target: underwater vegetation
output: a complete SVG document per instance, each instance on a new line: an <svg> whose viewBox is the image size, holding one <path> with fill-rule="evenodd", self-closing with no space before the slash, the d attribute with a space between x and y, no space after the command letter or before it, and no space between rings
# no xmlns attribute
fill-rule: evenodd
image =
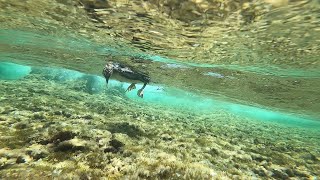
<svg viewBox="0 0 320 180"><path fill-rule="evenodd" d="M160 0L136 1L114 0L0 0L0 179L74 179L79 180L94 179L178 179L245 179L272 179L315 180L320 178L320 60L320 0L314 0Z"/></svg>
<svg viewBox="0 0 320 180"><path fill-rule="evenodd" d="M0 104L0 178L5 179L19 178L50 179L63 177L67 179L201 179L248 179L252 178L267 179L285 179L292 178L305 179L314 178L320 175L319 126L316 121L299 120L311 125L304 126L273 121L259 120L237 114L227 109L219 108L211 113L180 107L172 107L147 99L152 96L152 86L146 88L145 97L147 102L143 101L133 93L129 94L124 91L127 85L113 80L108 88L98 86L105 80L101 77L93 76L65 69L32 67L32 71L25 71L26 67L14 64L1 63L2 66L10 66L12 70L5 73L14 81L3 78L0 82ZM158 100L162 97L170 98L169 94L160 93ZM9 74L21 71L15 78ZM192 101L196 103L196 96Z"/></svg>

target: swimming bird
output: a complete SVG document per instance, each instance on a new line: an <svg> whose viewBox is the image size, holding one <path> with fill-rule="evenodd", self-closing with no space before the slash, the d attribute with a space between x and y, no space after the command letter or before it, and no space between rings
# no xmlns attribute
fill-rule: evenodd
<svg viewBox="0 0 320 180"><path fill-rule="evenodd" d="M138 82L142 82L144 83L141 89L138 90L137 95L142 98L143 98L143 91L146 86L150 81L150 77L144 73L143 73L128 66L117 62L109 61L108 61L103 70L103 74L106 80L107 85L109 80L112 74L117 80L131 82L131 85L127 88L126 92L129 91L130 91L136 88L135 84Z"/></svg>

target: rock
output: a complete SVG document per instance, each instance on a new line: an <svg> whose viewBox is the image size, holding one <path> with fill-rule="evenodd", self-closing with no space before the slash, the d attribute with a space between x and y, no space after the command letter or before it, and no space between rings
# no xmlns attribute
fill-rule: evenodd
<svg viewBox="0 0 320 180"><path fill-rule="evenodd" d="M309 177L309 173L301 170L294 170L293 172L295 173L293 174L299 177Z"/></svg>
<svg viewBox="0 0 320 180"><path fill-rule="evenodd" d="M130 137L137 138L144 135L145 134L145 130L141 127L135 124L133 124L126 122L122 122L118 123L113 123L108 125L108 130L112 133L119 133L126 134Z"/></svg>
<svg viewBox="0 0 320 180"><path fill-rule="evenodd" d="M316 156L310 153L307 153L302 155L299 157L306 160L314 161L317 161L318 160Z"/></svg>
<svg viewBox="0 0 320 180"><path fill-rule="evenodd" d="M264 0L265 2L270 4L275 7L279 7L288 5L289 1L290 0Z"/></svg>
<svg viewBox="0 0 320 180"><path fill-rule="evenodd" d="M262 177L268 177L268 171L263 167L260 167L253 169L253 172L258 175Z"/></svg>
<svg viewBox="0 0 320 180"><path fill-rule="evenodd" d="M7 121L7 117L3 116L0 116L0 121Z"/></svg>
<svg viewBox="0 0 320 180"><path fill-rule="evenodd" d="M115 139L113 139L110 141L110 145L115 148L118 149L122 148L124 145L125 144L120 141Z"/></svg>
<svg viewBox="0 0 320 180"><path fill-rule="evenodd" d="M89 114L82 116L82 118L86 119L90 120L88 119L93 119L93 116Z"/></svg>
<svg viewBox="0 0 320 180"><path fill-rule="evenodd" d="M27 154L35 160L37 160L47 157L49 153L45 146L38 144L33 144L27 148L26 153Z"/></svg>
<svg viewBox="0 0 320 180"><path fill-rule="evenodd" d="M19 156L18 158L17 156L16 163L20 164L21 163L25 163L26 161L23 156Z"/></svg>
<svg viewBox="0 0 320 180"><path fill-rule="evenodd" d="M172 141L174 138L168 134L163 134L160 136L162 140L167 141Z"/></svg>
<svg viewBox="0 0 320 180"><path fill-rule="evenodd" d="M285 173L290 177L294 177L294 173L293 170L288 168L289 169L285 169Z"/></svg>
<svg viewBox="0 0 320 180"><path fill-rule="evenodd" d="M212 147L208 153L213 156L216 156L220 154L219 150L217 148L213 147L213 149Z"/></svg>
<svg viewBox="0 0 320 180"><path fill-rule="evenodd" d="M251 156L247 154L243 154L237 153L235 156L236 158L244 162L251 162L252 161L252 157Z"/></svg>
<svg viewBox="0 0 320 180"><path fill-rule="evenodd" d="M33 115L34 119L45 119L45 117L43 113L36 113Z"/></svg>
<svg viewBox="0 0 320 180"><path fill-rule="evenodd" d="M108 3L108 1L106 0L80 0L80 1L84 6L87 9L96 9L107 8L111 7Z"/></svg>
<svg viewBox="0 0 320 180"><path fill-rule="evenodd" d="M107 152L113 153L117 153L118 151L118 150L111 146L112 147L108 146L110 147L106 147L104 150L105 153L109 153Z"/></svg>
<svg viewBox="0 0 320 180"><path fill-rule="evenodd" d="M121 152L123 151L123 147L125 144L119 137L115 136L109 143L109 146L103 151L105 152L109 152L114 153Z"/></svg>
<svg viewBox="0 0 320 180"><path fill-rule="evenodd" d="M75 133L74 133L70 131L63 131L59 132L55 135L48 141L51 143L58 143L64 141L69 140L75 137Z"/></svg>
<svg viewBox="0 0 320 180"><path fill-rule="evenodd" d="M54 111L53 114L56 115L62 115L62 111Z"/></svg>
<svg viewBox="0 0 320 180"><path fill-rule="evenodd" d="M254 138L253 142L255 145L260 144L262 144L262 141L260 139L256 138Z"/></svg>
<svg viewBox="0 0 320 180"><path fill-rule="evenodd" d="M13 126L17 129L23 129L27 128L27 124L22 122L20 122L18 123Z"/></svg>
<svg viewBox="0 0 320 180"><path fill-rule="evenodd" d="M16 110L17 109L11 108L13 107L6 106L6 107L2 109L4 110L0 113L3 114L8 114Z"/></svg>
<svg viewBox="0 0 320 180"><path fill-rule="evenodd" d="M286 173L279 169L273 169L272 172L273 173L272 176L273 177L277 179L288 179L289 177Z"/></svg>
<svg viewBox="0 0 320 180"><path fill-rule="evenodd" d="M67 118L69 118L73 115L71 113L64 111L62 111L62 115Z"/></svg>
<svg viewBox="0 0 320 180"><path fill-rule="evenodd" d="M84 140L75 138L76 139L72 139L67 141L60 142L56 148L55 147L55 151L73 151L71 152L78 151L82 151L88 149L89 149L88 143Z"/></svg>
<svg viewBox="0 0 320 180"><path fill-rule="evenodd" d="M0 170L5 168L11 165L15 164L16 163L11 160L13 159L10 159L3 157L1 158L0 159Z"/></svg>
<svg viewBox="0 0 320 180"><path fill-rule="evenodd" d="M268 161L270 159L267 157L263 156L259 154L254 153L250 153L251 156L253 160L260 162L264 161Z"/></svg>

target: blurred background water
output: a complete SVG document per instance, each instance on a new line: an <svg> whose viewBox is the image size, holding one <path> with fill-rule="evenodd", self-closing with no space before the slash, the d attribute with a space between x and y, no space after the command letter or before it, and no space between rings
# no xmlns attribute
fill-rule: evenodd
<svg viewBox="0 0 320 180"><path fill-rule="evenodd" d="M302 1L271 0L249 1L220 1L210 0L166 1L162 0L146 1L120 1L90 0L44 1L30 0L26 1L12 0L2 0L0 4L1 21L0 40L1 45L0 60L14 62L19 64L61 67L92 74L101 75L101 70L107 60L112 60L129 64L146 72L151 76L153 83L166 85L209 96L219 96L231 101L249 105L259 106L297 114L304 114L319 118L319 97L320 85L319 61L320 33L319 1L314 0Z"/></svg>

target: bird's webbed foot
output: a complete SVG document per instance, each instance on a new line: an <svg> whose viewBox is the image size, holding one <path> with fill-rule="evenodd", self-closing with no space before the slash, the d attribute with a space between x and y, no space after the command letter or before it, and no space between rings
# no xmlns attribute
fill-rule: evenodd
<svg viewBox="0 0 320 180"><path fill-rule="evenodd" d="M128 92L136 88L135 83L133 83L127 88L126 93L128 90Z"/></svg>
<svg viewBox="0 0 320 180"><path fill-rule="evenodd" d="M139 89L137 92L137 95L142 98L143 98L143 89Z"/></svg>

